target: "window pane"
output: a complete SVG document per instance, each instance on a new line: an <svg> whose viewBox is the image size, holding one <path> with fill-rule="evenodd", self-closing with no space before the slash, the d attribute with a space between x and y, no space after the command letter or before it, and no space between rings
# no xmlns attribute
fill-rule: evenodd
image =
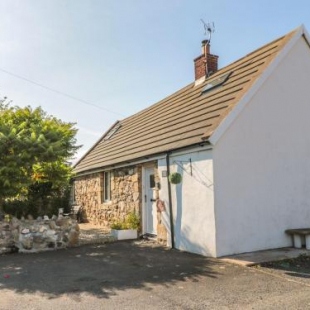
<svg viewBox="0 0 310 310"><path fill-rule="evenodd" d="M111 172L109 171L107 172L102 173L100 179L101 193L101 203L103 203L111 200Z"/></svg>
<svg viewBox="0 0 310 310"><path fill-rule="evenodd" d="M150 177L150 188L155 188L155 181L154 174L151 174Z"/></svg>
<svg viewBox="0 0 310 310"><path fill-rule="evenodd" d="M104 199L105 201L109 201L110 199L110 187L111 189L110 182L110 172L105 172L104 175Z"/></svg>

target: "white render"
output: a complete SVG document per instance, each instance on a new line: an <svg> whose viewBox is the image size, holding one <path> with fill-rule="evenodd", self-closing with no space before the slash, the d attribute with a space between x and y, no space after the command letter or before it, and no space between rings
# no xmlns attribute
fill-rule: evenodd
<svg viewBox="0 0 310 310"><path fill-rule="evenodd" d="M310 227L310 97L309 93L310 71L310 49L304 38L299 35L299 38L286 54L280 62L270 65L272 72L219 138L213 149L215 193L216 256L220 256L258 250L283 247L292 245L292 239L284 233L285 229Z"/></svg>
<svg viewBox="0 0 310 310"><path fill-rule="evenodd" d="M308 93L310 77L310 56L309 37L302 26L299 31L283 49L252 87L210 137L213 149L188 151L170 154L170 171L182 173L183 179L179 185L171 184L175 247L181 250L216 257L273 248L292 246L292 237L285 233L286 229L310 227L310 97ZM162 215L162 219L170 235L170 227L167 177L162 177L162 172L166 170L166 158L158 159L158 166L161 186L160 197L165 203L168 209ZM190 168L189 157L192 161L193 176L190 176Z"/></svg>
<svg viewBox="0 0 310 310"><path fill-rule="evenodd" d="M269 67L263 77L245 96L209 139L214 143L213 149L170 154L170 171L182 173L183 181L178 185L171 184L175 247L181 250L215 257L259 250L292 246L292 237L284 233L286 229L310 227L310 98L308 91L310 76L310 48L299 32ZM160 197L165 203L168 209L161 216L170 235L170 228L167 178L162 176L162 172L166 170L166 158L158 159L158 166L161 186ZM189 157L192 161L193 176L190 176L190 168Z"/></svg>
<svg viewBox="0 0 310 310"><path fill-rule="evenodd" d="M179 172L182 176L182 181L179 185L171 184L172 204L173 214L175 247L178 249L207 256L216 256L215 233L214 202L213 193L213 169L212 150L205 150L201 149L170 155L170 173ZM165 203L167 211L162 214L163 221L169 232L168 241L171 237L170 232L168 193L168 183L167 177L162 177L162 172L167 170L165 157L158 161L158 165L161 188L159 193L160 197ZM190 158L192 163L188 162ZM191 166L192 168L192 176L191 173Z"/></svg>

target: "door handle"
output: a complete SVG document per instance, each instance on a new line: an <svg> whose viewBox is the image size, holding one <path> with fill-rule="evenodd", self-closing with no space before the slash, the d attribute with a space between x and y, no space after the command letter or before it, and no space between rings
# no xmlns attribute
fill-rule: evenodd
<svg viewBox="0 0 310 310"><path fill-rule="evenodd" d="M156 202L156 199L152 199L151 197L150 201L152 202Z"/></svg>

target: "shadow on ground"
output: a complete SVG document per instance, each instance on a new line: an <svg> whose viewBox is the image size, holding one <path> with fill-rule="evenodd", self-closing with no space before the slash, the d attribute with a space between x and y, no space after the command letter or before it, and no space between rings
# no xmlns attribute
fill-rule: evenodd
<svg viewBox="0 0 310 310"><path fill-rule="evenodd" d="M153 245L149 242L142 241L140 242L121 242L90 246L33 254L13 254L0 256L0 291L7 289L21 294L38 292L50 298L56 298L61 295L66 294L73 295L77 298L82 293L91 294L99 298L108 298L113 295L119 290L134 289L152 290L152 286L157 285L169 286L179 281L198 281L200 276L217 277L218 273L212 269L213 265L221 265L218 261L199 256Z"/></svg>

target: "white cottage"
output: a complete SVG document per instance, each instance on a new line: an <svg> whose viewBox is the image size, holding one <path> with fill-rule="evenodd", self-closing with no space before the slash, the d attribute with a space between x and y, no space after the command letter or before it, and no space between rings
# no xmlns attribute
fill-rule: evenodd
<svg viewBox="0 0 310 310"><path fill-rule="evenodd" d="M209 41L202 41L202 55L195 59L195 82L144 110L113 125L75 166L75 201L84 208L88 220L101 225L109 226L111 222L133 211L141 214L142 224L140 234L156 235L160 241L181 250L216 257L238 253L289 246L293 245L291 237L285 234L285 229L310 227L310 113L310 38L303 25L290 33L258 49L222 69L217 68L217 56L210 54ZM178 184L169 183L169 176L176 172L182 176L182 181Z"/></svg>

